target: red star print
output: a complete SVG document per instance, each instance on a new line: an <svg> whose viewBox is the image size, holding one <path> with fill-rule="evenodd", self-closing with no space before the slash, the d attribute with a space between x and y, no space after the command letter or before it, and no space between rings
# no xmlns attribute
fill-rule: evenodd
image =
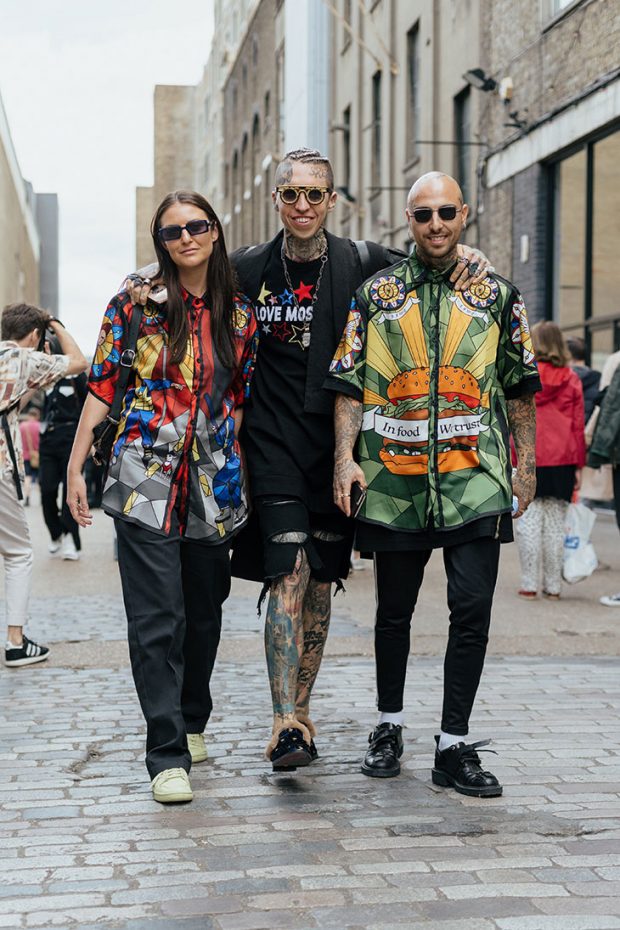
<svg viewBox="0 0 620 930"><path fill-rule="evenodd" d="M273 328L273 336L283 342L286 340L286 337L291 335L291 331L288 325L285 321L284 323L274 323Z"/></svg>
<svg viewBox="0 0 620 930"><path fill-rule="evenodd" d="M301 303L304 299L312 300L312 289L313 285L305 285L301 280L299 286L294 292L297 297L298 303Z"/></svg>

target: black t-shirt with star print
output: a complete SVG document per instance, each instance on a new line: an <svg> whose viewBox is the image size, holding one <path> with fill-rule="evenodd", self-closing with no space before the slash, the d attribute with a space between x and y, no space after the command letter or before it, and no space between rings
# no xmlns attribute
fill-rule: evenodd
<svg viewBox="0 0 620 930"><path fill-rule="evenodd" d="M297 306L285 280L280 253L274 251L265 269L265 278L254 306L260 334L257 360L249 403L245 404L242 440L250 476L252 496L288 494L302 499L313 512L331 512L335 509L332 500L332 479L334 442L331 416L303 412L308 356L302 342L304 324L312 319L314 291L320 270L321 260L303 263L287 260L287 266L297 301ZM324 277L321 288L327 284Z"/></svg>

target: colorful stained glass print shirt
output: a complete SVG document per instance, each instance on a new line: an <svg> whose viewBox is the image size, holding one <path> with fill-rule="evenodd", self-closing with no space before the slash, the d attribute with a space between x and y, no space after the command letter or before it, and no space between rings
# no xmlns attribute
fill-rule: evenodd
<svg viewBox="0 0 620 930"><path fill-rule="evenodd" d="M358 290L325 386L363 401L363 418L357 454L368 484L368 493L360 518L397 530L424 531L430 524L439 530L459 527L486 515L510 512L512 501L506 400L540 389L523 300L510 283L495 275L461 293L452 289L447 274L426 268L414 254L368 281Z"/></svg>
<svg viewBox="0 0 620 930"><path fill-rule="evenodd" d="M247 519L247 505L238 444L235 432L235 415L248 395L256 349L256 323L251 307L238 298L234 306L234 329L239 367L234 375L222 365L213 347L210 311L204 300L183 292L191 330L185 357L178 365L169 360L166 304L148 303L144 309L137 341L137 349L113 450L103 496L104 511L165 535L170 532L173 513L177 514L182 535L218 545L232 535ZM114 296L106 311L89 379L89 390L99 399L111 407L118 374L124 334L134 309L126 293Z"/></svg>

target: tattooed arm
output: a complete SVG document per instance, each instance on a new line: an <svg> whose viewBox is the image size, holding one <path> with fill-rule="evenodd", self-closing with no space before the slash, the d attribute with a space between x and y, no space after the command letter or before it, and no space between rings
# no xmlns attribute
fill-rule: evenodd
<svg viewBox="0 0 620 930"><path fill-rule="evenodd" d="M533 499L536 488L536 463L535 452L536 430L536 412L534 394L529 394L518 398L507 400L507 407L509 423L516 449L518 460L517 472L513 477L513 492L518 500L518 510L513 516L520 517L525 511Z"/></svg>
<svg viewBox="0 0 620 930"><path fill-rule="evenodd" d="M333 491L335 504L344 512L346 516L350 516L350 498L351 486L354 481L359 481L363 488L367 487L363 472L353 458L353 450L362 425L363 404L348 395L338 394L335 403L335 458Z"/></svg>

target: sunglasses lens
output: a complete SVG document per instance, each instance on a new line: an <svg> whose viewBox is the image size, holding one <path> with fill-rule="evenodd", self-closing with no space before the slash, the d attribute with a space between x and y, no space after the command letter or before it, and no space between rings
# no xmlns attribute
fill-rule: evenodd
<svg viewBox="0 0 620 930"><path fill-rule="evenodd" d="M182 231L180 225L171 225L164 227L160 228L159 232L159 236L162 241L172 241L181 237Z"/></svg>
<svg viewBox="0 0 620 930"><path fill-rule="evenodd" d="M446 221L450 221L455 219L457 211L455 206L446 205L448 206L443 206L438 209L438 214L441 219Z"/></svg>
<svg viewBox="0 0 620 930"><path fill-rule="evenodd" d="M283 202L290 205L294 204L298 198L298 192L295 188L291 187L285 187L280 189L280 195Z"/></svg>
<svg viewBox="0 0 620 930"><path fill-rule="evenodd" d="M189 221L185 227L190 236L200 235L207 232L210 227L210 222L207 220L199 219L197 220Z"/></svg>
<svg viewBox="0 0 620 930"><path fill-rule="evenodd" d="M317 205L323 202L324 196L326 192L324 189L318 188L311 188L306 191L306 196L309 203L313 205Z"/></svg>
<svg viewBox="0 0 620 930"><path fill-rule="evenodd" d="M421 224L428 223L431 219L433 214L431 208L419 208L414 210L413 211L413 216L416 222Z"/></svg>

